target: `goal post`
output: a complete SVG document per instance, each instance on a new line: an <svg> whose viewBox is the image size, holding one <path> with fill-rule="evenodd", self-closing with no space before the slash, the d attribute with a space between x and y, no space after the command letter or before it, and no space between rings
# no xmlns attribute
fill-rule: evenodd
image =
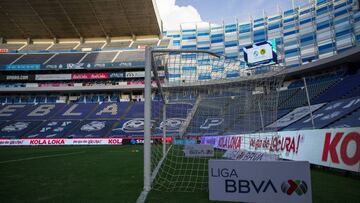
<svg viewBox="0 0 360 203"><path fill-rule="evenodd" d="M265 133L272 136L276 134L276 128L271 125L277 118L278 89L283 78L280 73L282 67L275 65L268 65L252 69L240 69L240 61L229 60L222 56L208 51L196 50L187 50L155 49L151 47L145 47L145 85L144 128L144 194L151 190L192 192L199 191L207 191L207 169L208 157L184 157L184 144L199 144L201 137L237 135L241 134L245 135L239 144L244 148L249 145L250 139L261 136ZM214 159L221 159L224 151L215 149Z"/></svg>

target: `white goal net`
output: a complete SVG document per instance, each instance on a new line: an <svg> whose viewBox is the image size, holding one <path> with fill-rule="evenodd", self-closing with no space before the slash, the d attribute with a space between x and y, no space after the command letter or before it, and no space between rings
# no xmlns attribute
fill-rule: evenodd
<svg viewBox="0 0 360 203"><path fill-rule="evenodd" d="M151 66L153 75L151 109L150 117L151 123L149 131L152 138L163 138L162 141L152 141L150 146L144 146L150 148L150 164L148 173L144 173L150 175L148 180L152 190L189 192L202 191L207 191L208 171L208 163L209 157L185 157L184 149L186 144L200 144L203 137L211 138L220 136L244 135L240 140L227 140L233 148L242 149L249 145L252 138L266 134L272 136L276 134L276 129L270 126L277 118L277 108L278 94L277 90L283 78L278 72L280 68L276 66L266 66L251 70L240 70L239 62L226 59L209 52L175 50L171 51L163 50L151 51ZM221 159L224 153L224 149L216 148L214 155L211 159Z"/></svg>

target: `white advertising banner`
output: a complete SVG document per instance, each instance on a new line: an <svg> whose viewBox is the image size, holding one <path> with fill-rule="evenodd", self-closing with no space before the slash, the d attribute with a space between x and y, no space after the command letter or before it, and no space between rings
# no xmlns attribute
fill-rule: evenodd
<svg viewBox="0 0 360 203"><path fill-rule="evenodd" d="M225 158L236 160L249 161L275 161L279 160L279 156L278 155L261 152L253 152L245 150L227 149L223 156Z"/></svg>
<svg viewBox="0 0 360 203"><path fill-rule="evenodd" d="M145 76L145 72L143 71L136 71L138 72L132 71L134 72L126 72L125 74L125 78L144 78ZM161 77L165 76L165 72L163 71L159 71L158 74L159 77Z"/></svg>
<svg viewBox="0 0 360 203"><path fill-rule="evenodd" d="M145 72L143 71L139 71L141 72L126 72L125 74L125 78L144 78L145 76Z"/></svg>
<svg viewBox="0 0 360 203"><path fill-rule="evenodd" d="M256 152L263 152L277 154L283 159L308 161L313 164L352 171L360 172L360 128L336 128L332 129L305 130L295 131L287 131L279 132L275 135L265 133L261 134L251 134L224 136L205 136L201 138L201 144L212 144L215 148L227 150L228 149L246 150Z"/></svg>
<svg viewBox="0 0 360 203"><path fill-rule="evenodd" d="M273 161L259 162L249 161L227 160L209 160L208 168L209 186L209 199L215 201L260 202L270 202L279 203L296 202L307 203L312 202L312 194L310 172L310 166L309 162L303 161L290 162L288 161Z"/></svg>
<svg viewBox="0 0 360 203"><path fill-rule="evenodd" d="M36 74L35 76L35 80L40 80L38 81L47 80L71 80L71 74Z"/></svg>
<svg viewBox="0 0 360 203"><path fill-rule="evenodd" d="M57 138L54 138L50 139L0 139L0 146L30 146L37 145L35 146L46 145L122 145L122 138L81 138L67 139L63 138L55 139Z"/></svg>
<svg viewBox="0 0 360 203"><path fill-rule="evenodd" d="M194 144L186 144L184 148L184 151L185 157L213 157L214 155L214 149L212 145Z"/></svg>

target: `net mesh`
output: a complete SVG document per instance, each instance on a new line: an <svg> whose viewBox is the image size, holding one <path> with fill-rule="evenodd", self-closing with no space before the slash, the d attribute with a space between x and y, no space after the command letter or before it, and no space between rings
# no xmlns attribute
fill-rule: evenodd
<svg viewBox="0 0 360 203"><path fill-rule="evenodd" d="M153 57L153 72L156 82L153 86L152 119L153 126L152 131L152 136L165 136L173 142L153 142L151 146L152 189L164 191L179 191L184 192L207 191L208 171L208 158L202 157L184 157L184 142L200 143L201 136L211 136L244 135L244 139L240 141L241 149L249 145L250 139L265 135L272 136L276 135L276 129L270 125L277 119L277 106L278 94L277 90L283 79L278 73L281 68L274 66L266 66L252 70L240 70L238 61L229 60L209 53L193 52L154 52ZM213 159L221 159L224 151L216 148ZM174 144L175 140L179 144Z"/></svg>

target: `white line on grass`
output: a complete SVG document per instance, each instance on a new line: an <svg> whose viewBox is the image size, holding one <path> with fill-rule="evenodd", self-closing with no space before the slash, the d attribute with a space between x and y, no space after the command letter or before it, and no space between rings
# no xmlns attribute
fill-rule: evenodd
<svg viewBox="0 0 360 203"><path fill-rule="evenodd" d="M50 158L55 157L65 156L77 154L83 153L86 151L82 151L78 152L66 153L50 155L40 156L31 157L19 159L15 159L11 160L1 161L0 164L15 162L25 161L30 160L46 158Z"/></svg>
<svg viewBox="0 0 360 203"><path fill-rule="evenodd" d="M162 164L168 153L172 147L174 145L171 145L168 149L165 154L159 162L155 169L154 170L151 177L151 185L152 183L155 179ZM145 188L140 194L136 202L137 203L144 203L146 200L147 196L150 191L145 191Z"/></svg>

